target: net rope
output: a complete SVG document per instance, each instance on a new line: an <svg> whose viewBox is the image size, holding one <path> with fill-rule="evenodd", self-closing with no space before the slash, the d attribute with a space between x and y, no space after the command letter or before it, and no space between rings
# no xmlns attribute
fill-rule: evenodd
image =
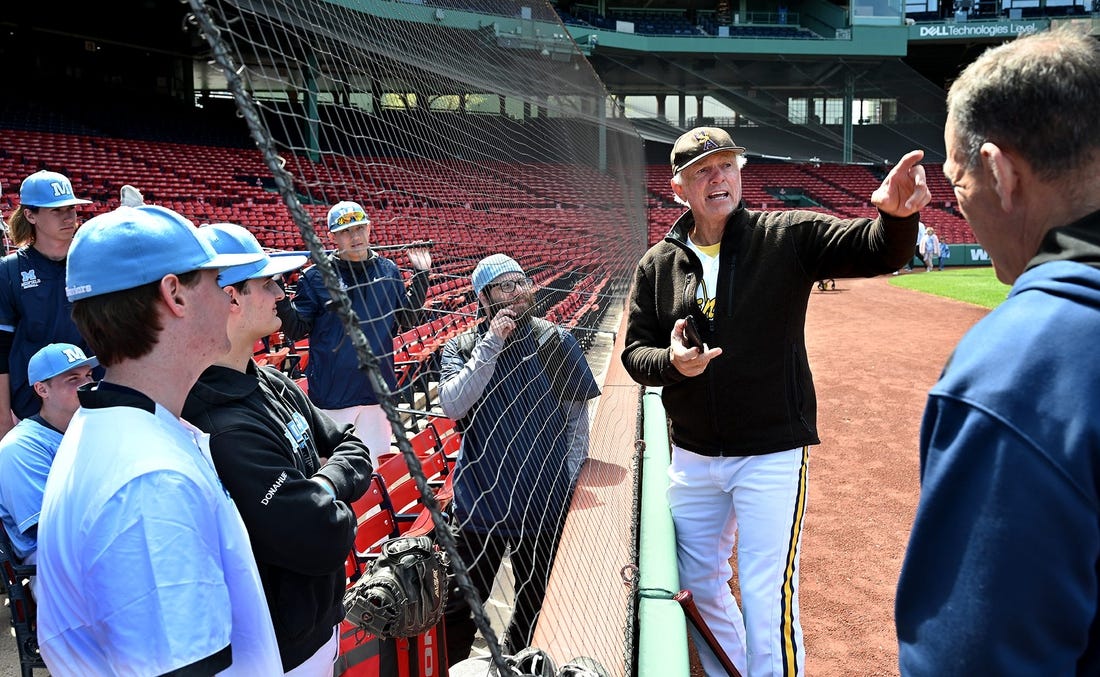
<svg viewBox="0 0 1100 677"><path fill-rule="evenodd" d="M501 645L516 588L548 573L535 567L517 580L508 573L519 546L532 541L545 551L523 555L552 560L557 534L532 535L564 521L576 473L564 451L586 435L566 427L559 393L516 386L543 368L570 383L591 369L601 380L634 266L647 244L642 140L617 108L549 5L533 2L533 15L447 10L397 2L355 3L190 0L194 22L226 84L210 97L231 96L271 174L258 178L275 190L255 204L256 222L246 224L270 250L308 250L364 373L386 414L396 443L436 523L435 538L448 552L484 648L498 668L505 670L504 656L523 647ZM465 333L477 339L490 320L469 283L476 262L496 252L509 255L533 281L530 315L561 326L561 340L586 356L579 364L563 358L563 351L516 360L505 360L465 415L467 425L480 416L476 436L465 430L464 446L478 439L496 440L481 450L463 447L454 476L468 500L452 529L486 538L494 546L464 561L409 440L433 419L444 416L438 393L448 343ZM408 244L431 241L431 263L423 306L376 315L357 317L351 298L375 291L355 286L367 276L368 262L338 261L326 219L329 207L343 199L359 203L371 219L369 242L396 265L406 286L416 283ZM539 623L538 636L567 645L585 631L585 616L602 613L597 607ZM485 557L504 557L500 575L480 585L497 590L486 600L479 599L467 570ZM578 586L622 588L623 580L593 580L577 570L553 572ZM632 535L635 516L626 511L598 529ZM608 665L612 674L626 674L622 635L615 634L602 654L621 657L625 665ZM532 439L555 453L540 455L522 447ZM621 422L625 436L634 430L633 419ZM471 517L504 512L499 521ZM577 406L591 413L595 405L583 399Z"/></svg>

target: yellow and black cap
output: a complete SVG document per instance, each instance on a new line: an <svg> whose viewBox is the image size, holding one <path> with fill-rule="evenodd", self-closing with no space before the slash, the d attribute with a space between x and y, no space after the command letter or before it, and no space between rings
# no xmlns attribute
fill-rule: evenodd
<svg viewBox="0 0 1100 677"><path fill-rule="evenodd" d="M671 162L674 175L695 162L716 152L725 151L731 151L737 153L744 153L746 149L737 145L726 131L715 127L697 127L680 136L674 144L671 154Z"/></svg>

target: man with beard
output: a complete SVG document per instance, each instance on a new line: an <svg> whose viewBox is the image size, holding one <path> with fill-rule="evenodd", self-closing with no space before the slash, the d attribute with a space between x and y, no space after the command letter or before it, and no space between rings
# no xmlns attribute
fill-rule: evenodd
<svg viewBox="0 0 1100 677"><path fill-rule="evenodd" d="M447 342L443 350L439 392L442 409L464 434L454 477L454 514L458 528L456 543L480 600L487 600L506 549L510 547L515 582L514 608L506 636L506 652L513 653L529 645L545 591L574 480L587 455L588 425L586 402L600 393L578 344L570 333L544 320L530 317L534 307L533 282L514 259L499 253L481 260L472 274L472 285L488 322ZM460 591L452 590L445 617L449 665L468 658L476 630L471 611Z"/></svg>

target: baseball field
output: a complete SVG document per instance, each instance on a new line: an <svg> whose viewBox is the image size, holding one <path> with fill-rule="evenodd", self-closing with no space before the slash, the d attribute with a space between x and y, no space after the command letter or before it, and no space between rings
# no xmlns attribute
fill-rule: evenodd
<svg viewBox="0 0 1100 677"><path fill-rule="evenodd" d="M919 494L918 434L926 396L959 338L990 311L985 307L899 286L935 286L943 292L957 275L959 288L975 286L966 281L980 276L987 298L1002 299L1009 288L995 282L990 268L892 276L855 280L838 280L836 290L812 293L807 324L808 349L818 394L818 421L822 445L811 449L810 490L802 552L801 595L807 675L898 675L897 650L893 616L895 588Z"/></svg>
<svg viewBox="0 0 1100 677"><path fill-rule="evenodd" d="M934 275L910 274L900 274L891 280L892 285L970 303L992 309L1004 300L1010 288L997 280L992 266L983 267L949 268L944 272L936 271Z"/></svg>

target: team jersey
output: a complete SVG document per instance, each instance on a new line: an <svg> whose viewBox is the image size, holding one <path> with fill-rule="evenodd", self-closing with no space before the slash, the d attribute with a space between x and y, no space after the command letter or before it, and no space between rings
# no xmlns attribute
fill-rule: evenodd
<svg viewBox="0 0 1100 677"><path fill-rule="evenodd" d="M12 333L12 344L8 358L12 413L22 419L38 413L40 402L27 380L27 366L32 355L48 343L63 342L79 345L88 356L93 353L78 331L71 317L72 304L68 301L65 292L65 260L57 261L50 260L32 247L25 247L0 259L0 330ZM95 378L101 378L103 371L100 367L93 371Z"/></svg>

